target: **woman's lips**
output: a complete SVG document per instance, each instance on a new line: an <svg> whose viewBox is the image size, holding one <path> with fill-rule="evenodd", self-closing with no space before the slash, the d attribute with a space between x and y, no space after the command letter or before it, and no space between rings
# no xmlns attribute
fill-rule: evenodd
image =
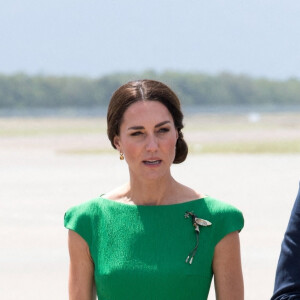
<svg viewBox="0 0 300 300"><path fill-rule="evenodd" d="M150 159L152 160L145 160L142 162L146 165L152 166L156 166L160 164L162 161L158 159L156 160Z"/></svg>

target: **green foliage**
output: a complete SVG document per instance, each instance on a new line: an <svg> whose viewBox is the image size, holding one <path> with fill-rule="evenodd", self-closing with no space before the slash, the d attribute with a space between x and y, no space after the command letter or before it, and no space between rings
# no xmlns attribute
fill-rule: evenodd
<svg viewBox="0 0 300 300"><path fill-rule="evenodd" d="M159 73L149 70L139 74L129 73L118 73L94 79L90 78L77 77L33 76L29 76L24 74L6 75L0 75L0 108L26 108L35 107L39 108L56 107L83 107L106 106L108 103L113 92L121 85L131 80L145 78L159 80L166 83L177 93L183 104L188 105L249 105L272 104L278 105L282 104L291 105L300 104L300 81L296 79L291 79L284 81L273 81L265 79L256 79L243 75L235 75L227 73L222 73L214 76L198 73L167 72Z"/></svg>

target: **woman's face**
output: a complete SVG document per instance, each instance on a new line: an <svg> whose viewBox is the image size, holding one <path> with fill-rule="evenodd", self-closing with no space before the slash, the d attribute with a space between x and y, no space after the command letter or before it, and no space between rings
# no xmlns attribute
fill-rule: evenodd
<svg viewBox="0 0 300 300"><path fill-rule="evenodd" d="M174 160L175 156L175 147L178 136L178 132L175 128L172 116L166 107L161 103L157 101L138 101L128 107L123 116L123 120L120 127L120 134L114 138L115 145L120 152L124 153L124 155L129 167L130 175L139 178L152 180L170 175L170 167Z"/></svg>

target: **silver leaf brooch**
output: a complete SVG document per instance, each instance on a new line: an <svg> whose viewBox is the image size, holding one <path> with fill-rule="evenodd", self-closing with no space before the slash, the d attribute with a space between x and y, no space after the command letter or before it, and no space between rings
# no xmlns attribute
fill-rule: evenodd
<svg viewBox="0 0 300 300"><path fill-rule="evenodd" d="M186 259L186 263L192 264L193 260L194 257L197 251L199 245L199 241L200 227L198 226L202 226L206 227L212 225L212 223L206 220L199 218L192 212L186 212L184 216L186 218L190 218L190 216L192 220L192 224L194 227L195 232L196 236L196 244L194 248L189 254Z"/></svg>

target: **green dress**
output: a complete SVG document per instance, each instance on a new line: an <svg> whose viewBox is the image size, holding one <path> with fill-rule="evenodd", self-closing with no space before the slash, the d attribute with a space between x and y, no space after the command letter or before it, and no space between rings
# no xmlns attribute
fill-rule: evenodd
<svg viewBox="0 0 300 300"><path fill-rule="evenodd" d="M196 299L203 300L207 299L213 275L212 264L215 246L227 234L234 231L239 231L243 228L244 220L241 212L233 206L209 197L178 204L153 206L133 205L118 202L100 197L71 208L66 212L64 222L65 227L78 233L88 244L94 264L94 274L98 298L102 300L122 300L150 299L154 300L169 299ZM196 245L196 232L191 218L185 218L185 212L192 212L198 217L213 223L206 227L200 226L199 245L193 260L192 264L186 263L186 258Z"/></svg>

